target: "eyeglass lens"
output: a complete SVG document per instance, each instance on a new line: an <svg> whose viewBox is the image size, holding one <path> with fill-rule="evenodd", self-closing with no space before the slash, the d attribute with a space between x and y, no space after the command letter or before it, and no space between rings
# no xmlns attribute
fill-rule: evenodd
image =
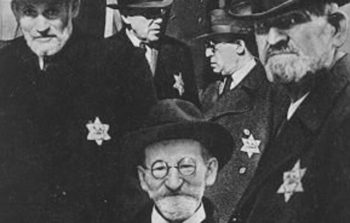
<svg viewBox="0 0 350 223"><path fill-rule="evenodd" d="M194 159L192 158L187 157L183 158L178 162L176 166L171 166L163 160L159 160L153 163L151 168L151 172L153 176L157 179L161 179L165 178L168 174L170 168L176 168L182 176L189 176L195 173L196 169L196 163Z"/></svg>

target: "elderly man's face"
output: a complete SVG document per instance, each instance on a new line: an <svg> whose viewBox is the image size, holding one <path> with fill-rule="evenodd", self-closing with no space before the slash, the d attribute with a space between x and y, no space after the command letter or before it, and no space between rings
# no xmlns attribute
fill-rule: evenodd
<svg viewBox="0 0 350 223"><path fill-rule="evenodd" d="M203 158L201 145L197 142L192 140L171 140L154 144L146 148L145 153L145 167L140 166L138 167L140 183L143 190L147 192L163 216L169 220L173 221L184 220L192 216L201 204L204 191L206 186L212 185L215 181L218 167L217 159L212 157L207 159Z"/></svg>
<svg viewBox="0 0 350 223"><path fill-rule="evenodd" d="M237 69L239 65L239 56L237 52L237 44L233 43L227 43L223 42L217 43L210 42L206 47L206 55L210 60L210 65L213 71L213 72L224 75L232 75Z"/></svg>
<svg viewBox="0 0 350 223"><path fill-rule="evenodd" d="M333 61L333 57L335 53L334 40L335 27L328 22L326 16L317 16L301 10L286 13L276 18L255 23L256 37L261 61L265 67L269 81L280 83L297 83L309 73L314 73L323 68L329 68Z"/></svg>
<svg viewBox="0 0 350 223"><path fill-rule="evenodd" d="M153 42L158 41L162 33L163 29L164 18L167 12L167 9L159 8L155 8L151 9L132 9L127 15L123 15L123 19L126 24L130 25L131 29L134 33L137 38L144 42L149 43Z"/></svg>
<svg viewBox="0 0 350 223"><path fill-rule="evenodd" d="M68 3L63 1L47 1L49 2L41 1L23 1L19 0L17 7L13 7L15 15L29 47L39 56L48 56L53 55L60 51L66 43L72 32L72 20L76 13L73 8L72 3Z"/></svg>

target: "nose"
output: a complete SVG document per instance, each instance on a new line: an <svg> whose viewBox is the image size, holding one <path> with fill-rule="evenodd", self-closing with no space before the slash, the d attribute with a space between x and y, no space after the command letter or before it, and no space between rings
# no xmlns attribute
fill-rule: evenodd
<svg viewBox="0 0 350 223"><path fill-rule="evenodd" d="M167 178L165 182L166 187L170 190L173 191L178 191L181 187L183 183L183 180L180 176L179 178L179 173L177 169L175 168L170 168L169 171Z"/></svg>
<svg viewBox="0 0 350 223"><path fill-rule="evenodd" d="M163 23L163 19L159 17L154 19L153 18L152 23L160 25Z"/></svg>
<svg viewBox="0 0 350 223"><path fill-rule="evenodd" d="M212 49L210 48L206 48L205 53L206 57L212 57L214 54Z"/></svg>
<svg viewBox="0 0 350 223"><path fill-rule="evenodd" d="M43 35L47 34L50 28L49 23L47 19L41 15L39 15L36 19L36 24L35 28L37 32L41 35Z"/></svg>
<svg viewBox="0 0 350 223"><path fill-rule="evenodd" d="M284 31L274 27L271 27L268 32L267 41L269 44L270 45L276 45L282 42L288 41L288 36Z"/></svg>

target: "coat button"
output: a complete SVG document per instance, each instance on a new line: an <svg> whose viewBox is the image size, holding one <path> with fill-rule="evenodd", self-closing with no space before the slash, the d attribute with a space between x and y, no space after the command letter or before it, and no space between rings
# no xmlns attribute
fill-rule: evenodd
<svg viewBox="0 0 350 223"><path fill-rule="evenodd" d="M244 174L246 173L247 169L246 167L241 167L239 170L239 174L243 175Z"/></svg>

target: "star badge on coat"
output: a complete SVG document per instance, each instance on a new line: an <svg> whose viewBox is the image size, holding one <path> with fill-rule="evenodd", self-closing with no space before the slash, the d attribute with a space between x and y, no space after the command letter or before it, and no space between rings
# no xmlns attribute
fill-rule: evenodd
<svg viewBox="0 0 350 223"><path fill-rule="evenodd" d="M250 158L254 155L252 154L259 154L261 153L259 147L261 143L261 140L256 140L252 134L250 134L248 138L242 138L243 145L240 151L245 152L247 153L249 158Z"/></svg>
<svg viewBox="0 0 350 223"><path fill-rule="evenodd" d="M284 194L284 199L286 203L288 202L293 194L297 192L304 192L303 186L301 181L304 176L307 169L305 168L300 168L300 160L298 160L292 169L292 170L284 172L283 175L283 183L279 188L277 192L279 194Z"/></svg>
<svg viewBox="0 0 350 223"><path fill-rule="evenodd" d="M101 146L103 142L103 141L107 141L111 139L110 135L108 134L109 126L108 124L103 124L97 116L92 124L91 120L86 126L89 131L87 138L87 140L95 141L97 144L97 145Z"/></svg>
<svg viewBox="0 0 350 223"><path fill-rule="evenodd" d="M179 95L182 96L185 92L184 85L183 76L182 78L182 74L181 72L178 74L174 74L174 78L175 82L173 86L173 89L174 87L177 91L178 90Z"/></svg>

